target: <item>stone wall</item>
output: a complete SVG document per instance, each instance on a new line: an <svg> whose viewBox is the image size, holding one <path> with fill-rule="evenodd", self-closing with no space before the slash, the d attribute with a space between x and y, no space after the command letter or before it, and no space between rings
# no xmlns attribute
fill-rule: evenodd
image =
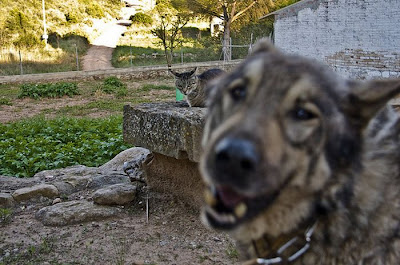
<svg viewBox="0 0 400 265"><path fill-rule="evenodd" d="M74 81L96 80L105 78L111 76L115 76L123 80L139 80L170 76L167 66L151 66L147 67L120 68L89 71L78 71L37 74L18 75L6 76L0 76L0 84L15 83L38 82ZM235 67L242 60L236 60L224 63L223 61L205 62L190 63L179 65L173 65L171 69L181 72L188 70L192 70L194 67L198 67L199 72L212 68L220 68L229 71Z"/></svg>
<svg viewBox="0 0 400 265"><path fill-rule="evenodd" d="M290 7L279 11L275 13L275 45L288 52L303 55L325 61L335 70L344 76L361 79L400 77L400 5L398 0L387 0L383 1L369 0L304 0Z"/></svg>

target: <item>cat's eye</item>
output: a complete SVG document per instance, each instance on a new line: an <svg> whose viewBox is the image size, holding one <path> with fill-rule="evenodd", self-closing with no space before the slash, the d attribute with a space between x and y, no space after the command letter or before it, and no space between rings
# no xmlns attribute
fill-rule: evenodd
<svg viewBox="0 0 400 265"><path fill-rule="evenodd" d="M237 85L239 86L236 86L230 90L230 93L232 97L235 101L239 101L244 99L245 98L247 93L247 89L246 86L242 85Z"/></svg>
<svg viewBox="0 0 400 265"><path fill-rule="evenodd" d="M317 117L314 113L302 107L296 107L290 112L290 116L294 119L296 120L305 121L313 119Z"/></svg>

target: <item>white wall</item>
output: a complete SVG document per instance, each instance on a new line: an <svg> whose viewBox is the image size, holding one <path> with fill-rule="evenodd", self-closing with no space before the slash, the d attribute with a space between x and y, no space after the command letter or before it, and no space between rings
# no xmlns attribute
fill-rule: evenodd
<svg viewBox="0 0 400 265"><path fill-rule="evenodd" d="M363 79L390 77L400 77L400 0L316 0L320 5L313 4L296 12L289 11L277 14L274 26L275 34L275 44L282 49L291 53L295 53L315 58L324 61L330 65L337 71L348 77Z"/></svg>

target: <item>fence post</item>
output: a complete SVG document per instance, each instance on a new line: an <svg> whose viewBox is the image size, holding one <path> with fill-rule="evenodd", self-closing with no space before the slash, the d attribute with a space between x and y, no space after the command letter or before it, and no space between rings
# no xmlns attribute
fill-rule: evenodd
<svg viewBox="0 0 400 265"><path fill-rule="evenodd" d="M22 60L21 52L19 49L19 53L20 67L20 75L23 75L23 71Z"/></svg>
<svg viewBox="0 0 400 265"><path fill-rule="evenodd" d="M77 44L75 44L76 58L76 63L77 71L79 71L79 60L78 51Z"/></svg>
<svg viewBox="0 0 400 265"><path fill-rule="evenodd" d="M133 65L132 56L132 47L130 43L130 67L134 66Z"/></svg>
<svg viewBox="0 0 400 265"><path fill-rule="evenodd" d="M184 64L184 60L182 46L180 50L181 50L181 64Z"/></svg>

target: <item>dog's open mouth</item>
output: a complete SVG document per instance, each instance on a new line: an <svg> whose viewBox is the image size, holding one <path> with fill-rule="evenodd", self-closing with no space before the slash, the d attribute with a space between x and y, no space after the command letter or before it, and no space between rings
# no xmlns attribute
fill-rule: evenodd
<svg viewBox="0 0 400 265"><path fill-rule="evenodd" d="M270 205L277 195L277 194L264 195L252 197L246 196L238 192L227 186L216 187L212 186L206 189L205 194L205 200L206 204L205 211L205 215L209 223L212 227L227 230L232 229L244 222L251 219L260 213Z"/></svg>

